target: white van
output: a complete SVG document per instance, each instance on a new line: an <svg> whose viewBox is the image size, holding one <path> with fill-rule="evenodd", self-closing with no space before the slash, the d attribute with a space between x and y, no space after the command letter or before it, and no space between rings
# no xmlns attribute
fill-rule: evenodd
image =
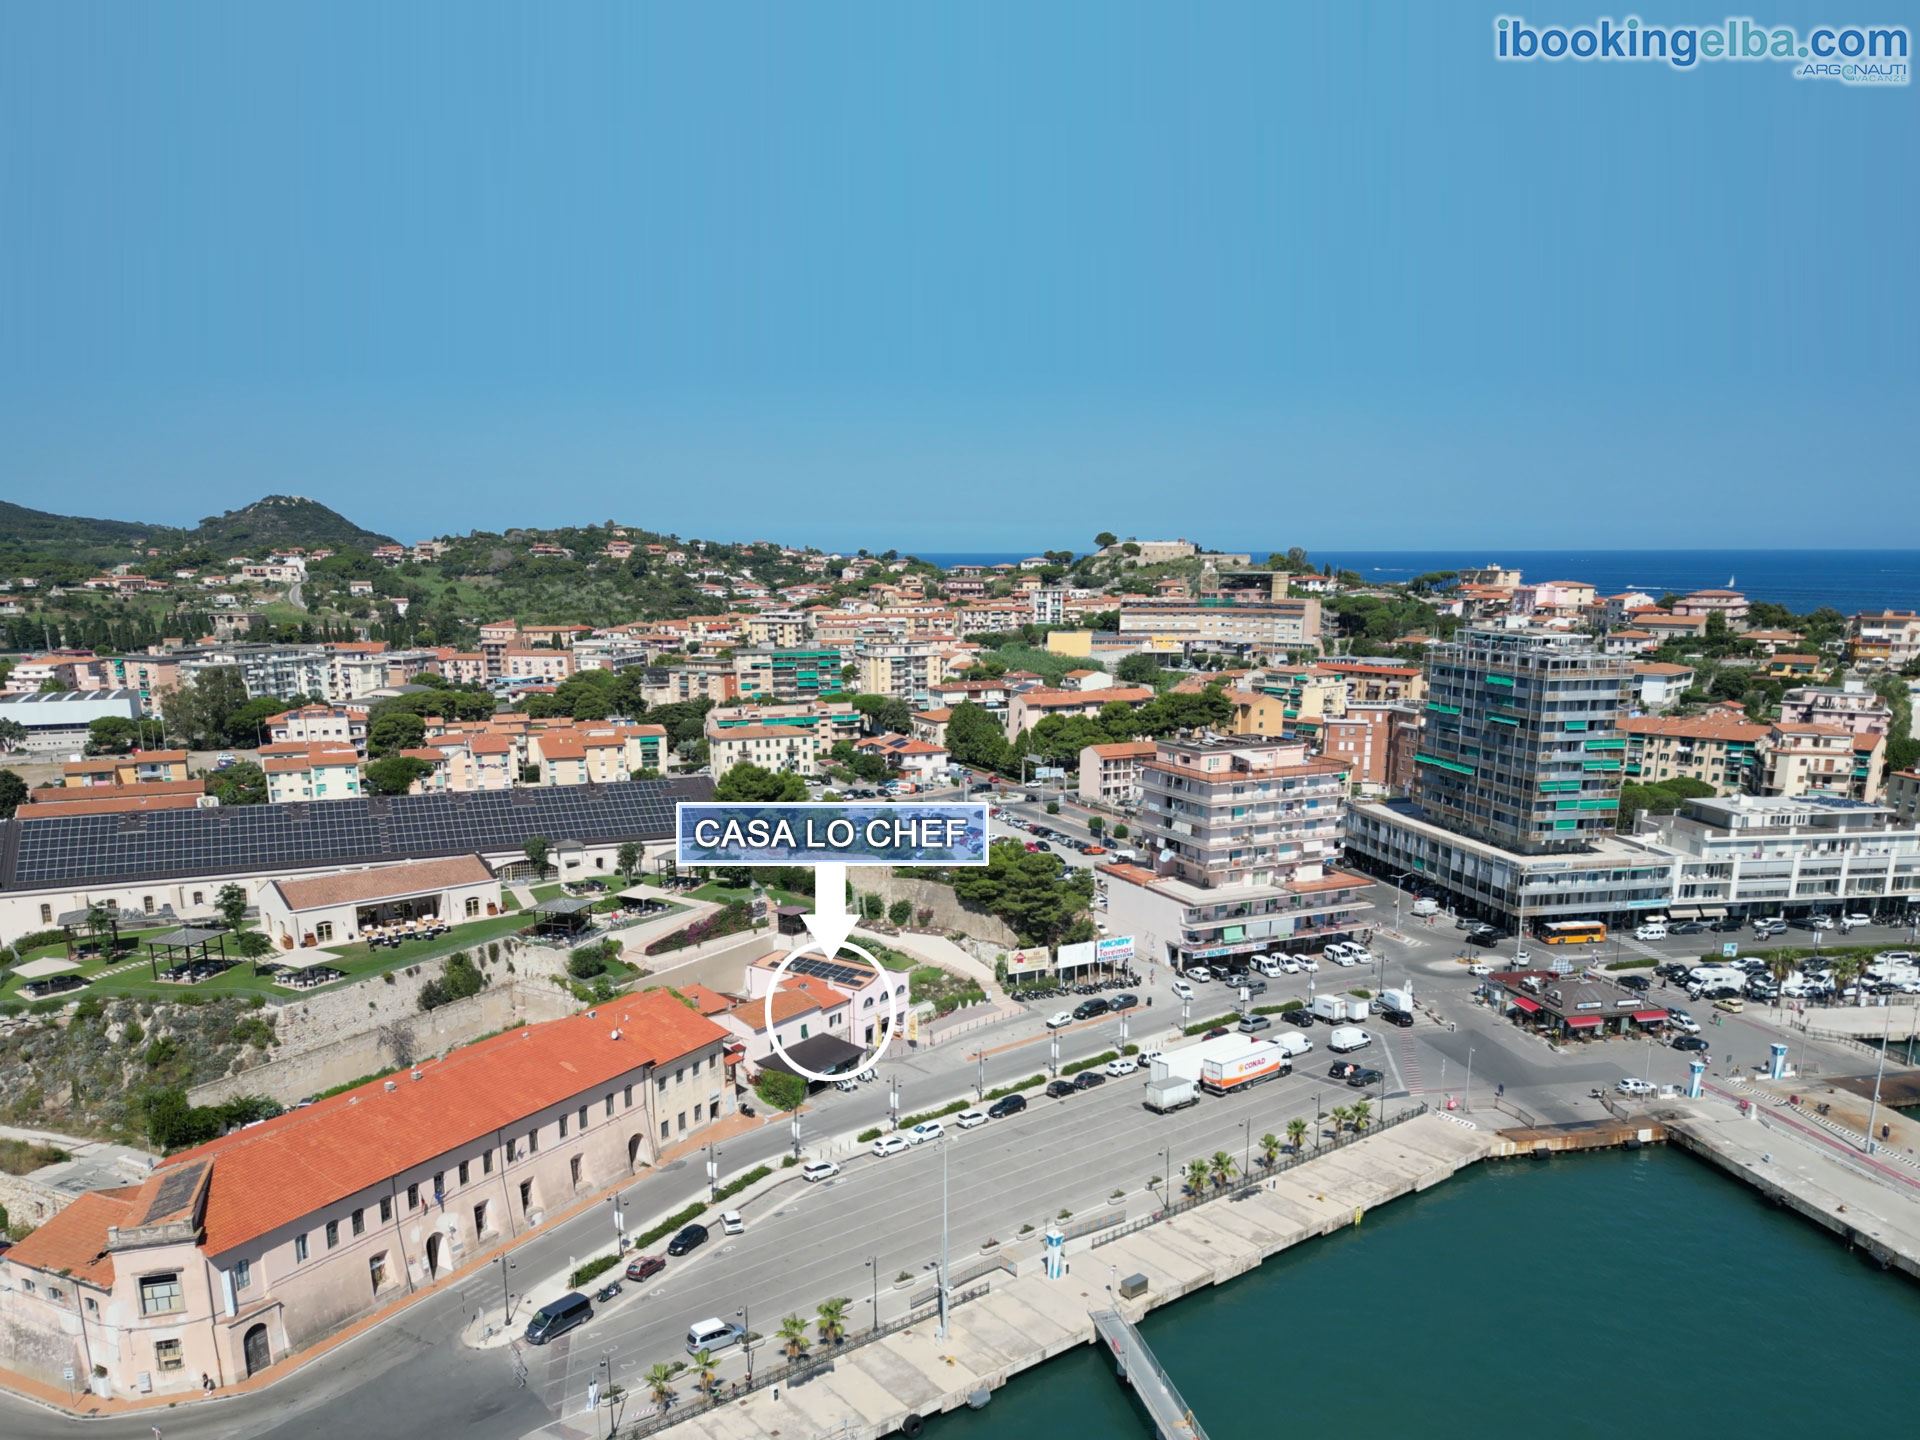
<svg viewBox="0 0 1920 1440"><path fill-rule="evenodd" d="M1354 1026L1342 1026L1334 1029L1329 1037L1328 1046L1329 1050L1335 1053L1348 1053L1368 1046L1373 1038L1367 1030Z"/></svg>
<svg viewBox="0 0 1920 1440"><path fill-rule="evenodd" d="M1251 968L1263 976L1270 978L1276 978L1284 973L1277 958L1269 956L1260 956L1255 958L1250 962Z"/></svg>
<svg viewBox="0 0 1920 1440"><path fill-rule="evenodd" d="M1112 851L1112 859L1114 863L1134 864L1138 863L1138 852L1130 848L1122 848Z"/></svg>
<svg viewBox="0 0 1920 1440"><path fill-rule="evenodd" d="M1668 939L1669 934L1665 922L1646 921L1637 926L1634 932L1634 939L1641 941L1656 941Z"/></svg>
<svg viewBox="0 0 1920 1440"><path fill-rule="evenodd" d="M1422 897L1414 901L1411 907L1411 912L1414 916L1421 917L1431 916L1439 912L1440 906L1438 901L1430 897Z"/></svg>
<svg viewBox="0 0 1920 1440"><path fill-rule="evenodd" d="M744 1340L744 1333L739 1326L713 1316L694 1324L689 1330L687 1340L687 1351L691 1356L704 1349L711 1352L718 1352Z"/></svg>
<svg viewBox="0 0 1920 1440"><path fill-rule="evenodd" d="M1272 1042L1281 1046L1290 1058L1309 1051L1314 1047L1312 1039L1299 1030L1286 1030L1274 1034L1271 1038Z"/></svg>

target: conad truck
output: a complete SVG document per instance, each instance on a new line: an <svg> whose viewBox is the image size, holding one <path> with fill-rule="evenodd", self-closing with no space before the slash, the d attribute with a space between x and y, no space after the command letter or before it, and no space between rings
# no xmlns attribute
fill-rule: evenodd
<svg viewBox="0 0 1920 1440"><path fill-rule="evenodd" d="M1196 1083L1184 1078L1169 1076L1149 1081L1146 1089L1145 1104L1148 1109L1163 1114L1197 1104L1199 1097Z"/></svg>
<svg viewBox="0 0 1920 1440"><path fill-rule="evenodd" d="M1291 1072L1291 1062L1285 1047L1269 1042L1257 1042L1240 1055L1227 1058L1209 1059L1202 1063L1199 1086L1209 1093L1219 1095L1242 1090L1262 1081L1286 1075Z"/></svg>
<svg viewBox="0 0 1920 1440"><path fill-rule="evenodd" d="M1353 997L1327 994L1314 996L1308 1012L1316 1019L1331 1025L1341 1025L1353 1021L1365 1021L1369 1013L1367 1002Z"/></svg>

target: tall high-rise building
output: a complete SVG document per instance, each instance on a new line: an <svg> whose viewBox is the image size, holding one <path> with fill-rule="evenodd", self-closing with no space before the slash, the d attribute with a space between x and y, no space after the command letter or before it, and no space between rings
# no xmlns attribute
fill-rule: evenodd
<svg viewBox="0 0 1920 1440"><path fill-rule="evenodd" d="M1617 727L1632 695L1632 670L1627 659L1601 655L1587 636L1551 631L1474 628L1434 651L1429 662L1424 735L1416 758L1416 797L1428 820L1456 834L1476 838L1524 855L1580 850L1614 831L1619 809L1626 739Z"/></svg>

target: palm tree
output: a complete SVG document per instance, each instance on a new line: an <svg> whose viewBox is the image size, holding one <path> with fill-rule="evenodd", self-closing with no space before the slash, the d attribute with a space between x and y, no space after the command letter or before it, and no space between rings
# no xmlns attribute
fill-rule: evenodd
<svg viewBox="0 0 1920 1440"><path fill-rule="evenodd" d="M1186 1175L1186 1188L1189 1194L1199 1194L1206 1184L1210 1173L1210 1166L1205 1159L1193 1159L1188 1165Z"/></svg>
<svg viewBox="0 0 1920 1440"><path fill-rule="evenodd" d="M1329 1111L1329 1118L1333 1121L1336 1135L1344 1132L1351 1114L1349 1108L1345 1106L1336 1106Z"/></svg>
<svg viewBox="0 0 1920 1440"><path fill-rule="evenodd" d="M1861 957L1852 955L1835 956L1830 963L1836 999L1842 997L1847 987L1859 977L1864 967L1864 962Z"/></svg>
<svg viewBox="0 0 1920 1440"><path fill-rule="evenodd" d="M711 1350L702 1347L692 1358L695 1371L695 1385L710 1399L717 1381L717 1361Z"/></svg>
<svg viewBox="0 0 1920 1440"><path fill-rule="evenodd" d="M1237 1168L1233 1158L1223 1150L1214 1153L1209 1163L1209 1168L1216 1188L1224 1187Z"/></svg>
<svg viewBox="0 0 1920 1440"><path fill-rule="evenodd" d="M1370 1123L1371 1103L1363 1099L1356 1102L1351 1108L1349 1112L1353 1127L1356 1132L1364 1132Z"/></svg>
<svg viewBox="0 0 1920 1440"><path fill-rule="evenodd" d="M1263 1165L1270 1170L1276 1164L1278 1154L1281 1148L1281 1142L1277 1136L1269 1132L1260 1137L1259 1146Z"/></svg>
<svg viewBox="0 0 1920 1440"><path fill-rule="evenodd" d="M1777 991L1794 972L1796 961L1790 953L1783 951L1776 951L1768 957L1768 969ZM1781 998L1777 992L1773 998L1773 1006L1778 1009Z"/></svg>
<svg viewBox="0 0 1920 1440"><path fill-rule="evenodd" d="M1286 1133L1291 1150L1296 1156L1302 1152L1304 1140L1311 1126L1304 1119L1296 1118L1289 1121L1286 1126Z"/></svg>
<svg viewBox="0 0 1920 1440"><path fill-rule="evenodd" d="M671 1383L674 1372L671 1367L665 1364L655 1364L647 1373L645 1378L655 1402L663 1407L671 1403L675 1393Z"/></svg>
<svg viewBox="0 0 1920 1440"><path fill-rule="evenodd" d="M807 1322L798 1315L790 1315L781 1319L778 1334L789 1360L797 1360L805 1354L810 1344L807 1335Z"/></svg>
<svg viewBox="0 0 1920 1440"><path fill-rule="evenodd" d="M834 1298L820 1304L817 1308L816 1330L823 1343L838 1344L844 1339L846 1328L845 1315L849 1302L846 1298Z"/></svg>

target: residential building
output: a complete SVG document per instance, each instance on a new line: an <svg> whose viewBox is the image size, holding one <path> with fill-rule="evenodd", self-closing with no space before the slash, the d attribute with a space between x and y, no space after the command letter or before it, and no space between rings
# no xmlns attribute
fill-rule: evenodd
<svg viewBox="0 0 1920 1440"><path fill-rule="evenodd" d="M1743 629L1751 608L1744 594L1730 589L1708 589L1694 592L1674 602L1671 608L1674 614L1684 616L1697 616L1705 620L1717 615L1733 630Z"/></svg>
<svg viewBox="0 0 1920 1440"><path fill-rule="evenodd" d="M306 706L268 717L266 724L269 741L278 744L292 743L351 747L364 751L368 715L367 708L337 704Z"/></svg>
<svg viewBox="0 0 1920 1440"><path fill-rule="evenodd" d="M1028 598L1030 619L1034 624L1054 626L1067 623L1066 603L1070 592L1066 587L1042 585L1031 592Z"/></svg>
<svg viewBox="0 0 1920 1440"><path fill-rule="evenodd" d="M1086 746L1079 752L1077 792L1082 802L1113 809L1127 809L1138 803L1141 797L1141 766L1156 755L1158 749L1152 741L1103 743Z"/></svg>
<svg viewBox="0 0 1920 1440"><path fill-rule="evenodd" d="M832 974L800 976L790 966L786 980L802 979L821 996L823 1014L835 1009L826 994L838 995L848 1003L844 1034L838 1037L867 1051L888 1039L886 1025L890 998L904 1024L909 1004L909 988L905 973L885 971L845 955L834 958ZM775 949L752 962L744 972L745 1001L749 1004L762 1002L769 991L776 989L775 972L788 953Z"/></svg>
<svg viewBox="0 0 1920 1440"><path fill-rule="evenodd" d="M717 704L730 704L740 699L740 691L732 660L719 657L688 656L683 662L670 666L650 667L644 672L642 697L649 706L705 700Z"/></svg>
<svg viewBox="0 0 1920 1440"><path fill-rule="evenodd" d="M1319 651L1322 606L1314 597L1295 597L1263 603L1220 604L1201 601L1166 601L1128 598L1120 607L1119 630L1122 637L1141 641L1149 636L1169 641L1190 650L1267 656Z"/></svg>
<svg viewBox="0 0 1920 1440"><path fill-rule="evenodd" d="M880 756L904 778L922 786L930 785L943 780L950 763L950 756L945 746L904 735L888 734L856 741L856 750Z"/></svg>
<svg viewBox="0 0 1920 1440"><path fill-rule="evenodd" d="M1848 634L1849 659L1861 667L1899 669L1920 657L1920 614L1910 611L1864 612L1853 617Z"/></svg>
<svg viewBox="0 0 1920 1440"><path fill-rule="evenodd" d="M48 690L49 686L65 691L90 692L113 687L109 662L86 650L64 650L23 657L15 662L0 693L15 696L57 692Z"/></svg>
<svg viewBox="0 0 1920 1440"><path fill-rule="evenodd" d="M794 705L744 705L710 710L703 725L712 773L719 776L739 763L752 763L771 770L788 771L810 777L824 773L827 755L839 740L858 740L863 728L863 717L850 703L817 701Z"/></svg>
<svg viewBox="0 0 1920 1440"><path fill-rule="evenodd" d="M1345 712L1349 683L1343 676L1318 674L1312 670L1293 671L1269 669L1247 686L1225 692L1236 711L1228 726L1234 734L1318 737L1325 721Z"/></svg>
<svg viewBox="0 0 1920 1440"><path fill-rule="evenodd" d="M1780 700L1780 717L1783 723L1837 726L1859 734L1889 735L1893 720L1892 710L1886 701L1861 680L1849 679L1840 687L1799 687L1786 692Z"/></svg>
<svg viewBox="0 0 1920 1440"><path fill-rule="evenodd" d="M1885 803L1899 823L1910 826L1920 824L1920 771L1900 770L1887 775Z"/></svg>
<svg viewBox="0 0 1920 1440"><path fill-rule="evenodd" d="M953 714L950 707L937 707L933 709L912 712L912 732L915 737L945 747L947 726Z"/></svg>
<svg viewBox="0 0 1920 1440"><path fill-rule="evenodd" d="M238 644L216 648L196 648L179 652L182 681L195 679L210 669L222 666L237 666L249 698L276 698L329 695L331 655L320 646L303 646Z"/></svg>
<svg viewBox="0 0 1920 1440"><path fill-rule="evenodd" d="M1037 689L1014 693L1010 699L1006 725L1009 738L1016 738L1049 715L1096 717L1106 705L1118 703L1132 707L1143 705L1154 698L1155 692L1150 686L1114 686L1094 691Z"/></svg>
<svg viewBox="0 0 1920 1440"><path fill-rule="evenodd" d="M732 664L740 700L805 701L842 690L840 652L830 646L786 648L750 647L735 651Z"/></svg>
<svg viewBox="0 0 1920 1440"><path fill-rule="evenodd" d="M1665 662L1633 662L1632 667L1633 699L1640 708L1651 711L1661 711L1677 703L1692 688L1697 672L1690 666Z"/></svg>
<svg viewBox="0 0 1920 1440"><path fill-rule="evenodd" d="M1432 651L1428 666L1428 695L1416 793L1426 817L1442 828L1523 853L1576 849L1613 829L1618 809L1626 739L1616 729L1632 693L1629 663L1599 654L1588 637L1533 630L1507 631L1475 627Z"/></svg>
<svg viewBox="0 0 1920 1440"><path fill-rule="evenodd" d="M166 697L179 688L181 681L180 660L173 655L127 655L121 662L121 684L140 693L143 711L151 715L163 714Z"/></svg>
<svg viewBox="0 0 1920 1440"><path fill-rule="evenodd" d="M1557 580L1518 585L1512 592L1509 609L1512 614L1526 617L1535 625L1550 620L1571 623L1584 620L1594 608L1596 595L1594 586L1585 582Z"/></svg>
<svg viewBox="0 0 1920 1440"><path fill-rule="evenodd" d="M521 633L516 620L507 620L483 624L478 627L480 651L485 660L486 680L503 678L507 674L505 658L507 649L521 644Z"/></svg>
<svg viewBox="0 0 1920 1440"><path fill-rule="evenodd" d="M1618 728L1626 739L1625 778L1634 783L1656 783L1681 777L1713 785L1717 793L1726 794L1747 790L1755 781L1758 771L1758 749L1770 728L1733 715L1709 713L1705 715L1669 718L1641 717L1622 719Z"/></svg>
<svg viewBox="0 0 1920 1440"><path fill-rule="evenodd" d="M1345 767L1337 761L1309 758L1304 742L1206 735L1196 738L1163 738L1141 768L1140 863L1104 866L1108 881L1108 923L1115 934L1132 934L1148 961L1168 961L1181 968L1212 958L1272 948L1303 949L1353 931L1372 907L1362 896L1367 880L1332 868L1342 845Z"/></svg>
<svg viewBox="0 0 1920 1440"><path fill-rule="evenodd" d="M1751 789L1761 796L1797 797L1819 795L1848 797L1865 802L1879 801L1884 783L1885 736L1869 733L1861 734L1842 726L1782 722L1774 723L1760 746L1759 769Z"/></svg>
<svg viewBox="0 0 1920 1440"><path fill-rule="evenodd" d="M757 649L778 650L798 650L806 645L812 633L806 612L791 609L765 611L749 616L746 621L746 633L749 644Z"/></svg>
<svg viewBox="0 0 1920 1440"><path fill-rule="evenodd" d="M1769 678L1803 680L1816 679L1825 666L1820 655L1802 652L1777 651L1769 656L1764 672Z"/></svg>
<svg viewBox="0 0 1920 1440"><path fill-rule="evenodd" d="M1634 612L1628 619L1631 626L1653 634L1661 644L1671 640L1705 636L1706 620L1704 616L1675 614L1659 609Z"/></svg>
<svg viewBox="0 0 1920 1440"><path fill-rule="evenodd" d="M1426 691L1425 677L1420 667L1363 660L1334 659L1318 662L1310 668L1315 675L1338 677L1346 683L1346 702L1351 705L1418 705L1424 702Z"/></svg>
<svg viewBox="0 0 1920 1440"><path fill-rule="evenodd" d="M63 766L63 785L70 788L116 787L161 782L184 782L188 780L188 752L184 750L136 750L122 755L106 755L66 762Z"/></svg>
<svg viewBox="0 0 1920 1440"><path fill-rule="evenodd" d="M359 752L350 746L309 745L297 742L260 747L261 763L268 785L268 799L272 804L356 798L362 794Z"/></svg>
<svg viewBox="0 0 1920 1440"><path fill-rule="evenodd" d="M1319 733L1319 753L1347 766L1350 794L1372 796L1409 793L1414 782L1414 756L1419 746L1422 730L1420 711L1411 704L1349 705L1341 715L1325 719Z"/></svg>
<svg viewBox="0 0 1920 1440"><path fill-rule="evenodd" d="M511 1030L170 1157L141 1182L81 1196L0 1258L0 1364L54 1387L78 1372L105 1395L199 1397L203 1375L223 1389L268 1369L361 1318L482 1257L524 1230L620 1184L700 1136L733 1109L722 1053L729 1034L662 990L618 999L587 1014Z"/></svg>
<svg viewBox="0 0 1920 1440"><path fill-rule="evenodd" d="M934 690L946 677L946 654L949 642L927 637L908 640L862 639L856 644L854 662L857 668L858 687L861 692L885 695L905 701L912 707L923 708L931 704Z"/></svg>
<svg viewBox="0 0 1920 1440"><path fill-rule="evenodd" d="M500 678L505 680L557 685L575 673L575 662L571 650L531 646L508 646L502 656L503 671Z"/></svg>

